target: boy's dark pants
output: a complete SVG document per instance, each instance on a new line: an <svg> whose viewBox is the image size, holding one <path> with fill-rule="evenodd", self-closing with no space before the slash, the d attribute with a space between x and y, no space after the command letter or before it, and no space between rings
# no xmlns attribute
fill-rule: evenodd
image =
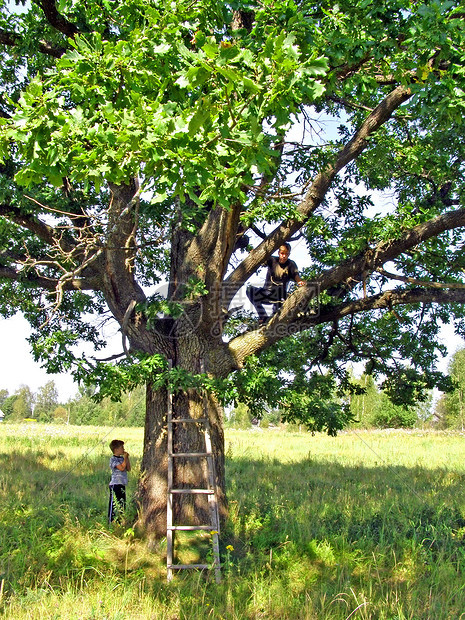
<svg viewBox="0 0 465 620"><path fill-rule="evenodd" d="M254 306L258 314L260 321L264 321L269 318L263 304L273 304L273 315L278 312L282 303L285 299L286 295L282 287L275 286L273 287L265 287L261 288L249 285L246 290L246 294L248 298Z"/></svg>
<svg viewBox="0 0 465 620"><path fill-rule="evenodd" d="M120 518L125 510L126 504L126 489L125 485L119 485L118 484L109 486L110 494L109 498L108 515L109 524L116 518Z"/></svg>

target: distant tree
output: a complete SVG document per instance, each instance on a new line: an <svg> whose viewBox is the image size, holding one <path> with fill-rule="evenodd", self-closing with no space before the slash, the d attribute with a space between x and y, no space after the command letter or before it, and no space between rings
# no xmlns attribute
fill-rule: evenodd
<svg viewBox="0 0 465 620"><path fill-rule="evenodd" d="M5 419L12 419L13 407L15 401L17 397L15 395L11 395L6 398L2 404L2 409L5 415Z"/></svg>
<svg viewBox="0 0 465 620"><path fill-rule="evenodd" d="M68 403L69 411L69 419L72 424L83 425L108 425L143 426L145 418L145 390L143 386L139 386L131 392L123 392L119 401L115 401L108 397L101 400L96 398L96 387L88 387L81 386L75 398Z"/></svg>
<svg viewBox="0 0 465 620"><path fill-rule="evenodd" d="M386 428L410 428L414 427L417 421L417 416L414 407L406 407L401 405L397 405L392 402L384 392L381 392L377 407L374 416L374 420L375 426Z"/></svg>
<svg viewBox="0 0 465 620"><path fill-rule="evenodd" d="M242 403L238 403L236 407L232 411L229 418L228 423L229 426L240 429L246 429L251 427L252 423L252 416L250 412L249 408L246 404Z"/></svg>
<svg viewBox="0 0 465 620"><path fill-rule="evenodd" d="M103 399L99 404L99 414L93 423L99 425L115 425L117 424L126 425L125 415L126 409L123 403L123 395L120 401L113 401L109 398Z"/></svg>
<svg viewBox="0 0 465 620"><path fill-rule="evenodd" d="M51 422L53 418L53 413L58 405L58 392L54 381L53 380L46 383L44 386L40 387L36 395L34 413L35 417L42 422Z"/></svg>
<svg viewBox="0 0 465 620"><path fill-rule="evenodd" d="M375 414L379 405L380 400L382 396L372 376L364 373L359 379L354 379L353 383L361 388L364 392L357 394L352 394L350 398L350 410L353 416L355 424L360 427L369 427L375 425Z"/></svg>
<svg viewBox="0 0 465 620"><path fill-rule="evenodd" d="M354 419L354 425L365 428L370 427L411 427L420 422L424 424L432 418L432 392L426 395L425 400L419 400L413 405L409 407L393 404L389 399L385 391L379 388L371 375L362 374L359 379L353 379L353 384L362 388L363 392L352 394L350 401L350 409Z"/></svg>
<svg viewBox="0 0 465 620"><path fill-rule="evenodd" d="M278 425L281 421L281 412L277 409L274 408L269 410L265 411L260 421L260 426L263 428L267 428L271 425Z"/></svg>
<svg viewBox="0 0 465 620"><path fill-rule="evenodd" d="M442 394L438 400L434 409L433 416L433 424L436 428L441 429L447 429L449 422L447 412L446 400L447 396L446 394Z"/></svg>
<svg viewBox="0 0 465 620"><path fill-rule="evenodd" d="M453 381L454 387L453 391L447 394L444 401L446 426L459 428L463 431L465 428L465 348L459 350L453 355L448 368L448 372Z"/></svg>
<svg viewBox="0 0 465 620"><path fill-rule="evenodd" d="M417 403L414 408L415 413L417 418L417 424L420 424L422 426L430 426L434 423L433 406L433 393L431 390L426 399Z"/></svg>
<svg viewBox="0 0 465 620"><path fill-rule="evenodd" d="M137 386L135 390L122 393L120 400L116 402L108 397L102 400L100 404L100 412L98 418L94 423L98 424L111 425L118 424L126 426L143 426L145 418L145 390L143 386Z"/></svg>
<svg viewBox="0 0 465 620"><path fill-rule="evenodd" d="M146 410L146 403L145 386L140 385L133 390L124 394L122 398L122 403L125 407L124 416L124 424L130 426L144 426Z"/></svg>
<svg viewBox="0 0 465 620"><path fill-rule="evenodd" d="M63 406L61 405L57 407L56 407L52 415L53 421L57 423L67 423L68 421L69 414L69 410Z"/></svg>
<svg viewBox="0 0 465 620"><path fill-rule="evenodd" d="M1 389L0 392L0 408L4 403L6 399L7 399L9 395L8 390L4 389Z"/></svg>
<svg viewBox="0 0 465 620"><path fill-rule="evenodd" d="M34 395L28 386L22 385L16 392L15 391L11 414L11 420L18 420L33 416Z"/></svg>
<svg viewBox="0 0 465 620"><path fill-rule="evenodd" d="M78 393L74 399L70 401L70 421L72 424L83 425L88 425L95 424L99 416L101 406L93 398L96 391L95 387L85 386L80 386Z"/></svg>

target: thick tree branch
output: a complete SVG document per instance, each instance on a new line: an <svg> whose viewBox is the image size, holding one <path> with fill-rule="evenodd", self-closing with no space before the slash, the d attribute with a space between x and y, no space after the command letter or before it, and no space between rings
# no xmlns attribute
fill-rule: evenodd
<svg viewBox="0 0 465 620"><path fill-rule="evenodd" d="M134 264L136 251L135 237L137 230L138 197L140 189L137 179L132 179L126 184L110 184L111 198L108 210L108 222L106 240L103 257L104 265L102 276L102 291L109 307L114 317L122 327L132 347L138 350L149 351L153 343L147 332L145 318L127 310L130 308L134 309L136 303L142 303L146 301L146 297L142 289L138 284L135 278L135 268Z"/></svg>
<svg viewBox="0 0 465 620"><path fill-rule="evenodd" d="M231 255L234 249L239 222L241 208L239 204L234 204L227 210L221 207L212 208L199 232L192 240L186 254L186 260L200 268L205 272L204 280L206 285L209 289L224 276Z"/></svg>
<svg viewBox="0 0 465 620"><path fill-rule="evenodd" d="M55 278L48 278L41 276L33 270L28 270L27 273L10 267L0 266L0 279L4 279L19 282L26 282L28 286L49 291L56 291L60 284L60 280ZM93 280L87 278L75 278L69 280L62 286L63 290L98 290L99 288L97 279Z"/></svg>
<svg viewBox="0 0 465 620"><path fill-rule="evenodd" d="M341 97L334 95L330 95L325 98L328 100L342 105L347 108L357 110L363 110L371 113L374 109L367 106L358 104L354 102L346 100Z"/></svg>
<svg viewBox="0 0 465 620"><path fill-rule="evenodd" d="M403 276L396 274L391 273L383 269L380 268L376 270L382 275L388 278L415 285L416 286L423 286L427 288L448 289L465 289L465 284L459 283L441 283L437 282L425 281L410 277Z"/></svg>
<svg viewBox="0 0 465 620"><path fill-rule="evenodd" d="M238 10L233 10L233 18L231 24L231 29L233 32L237 30L244 29L250 33L253 27L255 15L254 11Z"/></svg>
<svg viewBox="0 0 465 620"><path fill-rule="evenodd" d="M374 296L354 301L321 313L318 317L312 319L308 317L303 318L296 321L300 329L305 329L314 325L340 320L344 317L373 310L390 309L395 306L421 303L438 304L465 303L465 289L443 290L419 288L418 289L400 290L389 290Z"/></svg>
<svg viewBox="0 0 465 620"><path fill-rule="evenodd" d="M13 46L17 45L19 38L19 36L14 33L8 32L2 29L0 29L0 44L9 46Z"/></svg>
<svg viewBox="0 0 465 620"><path fill-rule="evenodd" d="M68 37L73 38L79 31L78 27L63 16L58 11L55 0L33 0L33 3L37 5L43 12L46 19L51 26ZM38 42L38 48L40 52L55 58L60 58L66 51L65 47L57 46L49 42L43 40ZM5 45L9 47L18 46L22 41L22 37L16 33L7 31L0 29L0 45Z"/></svg>
<svg viewBox="0 0 465 620"><path fill-rule="evenodd" d="M56 46L46 41L38 41L38 48L41 53L51 56L55 58L59 58L65 53L66 49L60 46ZM17 34L12 32L8 32L4 30L0 30L0 45L5 45L11 47L17 46L22 42L22 38Z"/></svg>
<svg viewBox="0 0 465 620"><path fill-rule="evenodd" d="M335 74L338 80L344 80L348 77L358 72L368 62L372 59L372 53L367 54L356 63L346 63L342 65L332 67L330 72Z"/></svg>
<svg viewBox="0 0 465 620"><path fill-rule="evenodd" d="M425 303L446 305L454 303L465 304L465 289L443 290L421 288L404 291L398 290L390 290L377 295L355 301L323 311L317 315L308 314L294 319L291 325L283 325L278 323L273 326L269 324L264 328L248 333L241 337L235 339L229 343L229 350L238 367L241 368L244 360L248 355L255 354L267 348L285 336L289 336L325 323L334 323L348 316L375 310L391 310L394 306ZM268 331L268 338L264 332Z"/></svg>
<svg viewBox="0 0 465 620"><path fill-rule="evenodd" d="M57 231L51 226L43 222L33 215L22 213L16 208L6 204L0 204L0 215L20 226L29 230L45 243L50 246L59 246L65 252L70 252L75 248L75 244L57 235Z"/></svg>
<svg viewBox="0 0 465 620"><path fill-rule="evenodd" d="M310 301L318 295L318 291L323 291L353 279L360 280L406 251L446 231L465 226L465 208L446 213L419 225L408 231L398 239L381 243L373 248L369 248L358 256L322 273L317 281L297 289L285 302L281 310L261 329L246 333L233 339L229 344L230 350L239 367L246 356L260 352L284 337L301 330L303 325L315 324L315 318L303 319L298 316L306 316ZM439 298L432 289L429 293L432 302ZM461 294L462 290L449 291L452 300L454 293ZM326 320L335 320L336 314L332 314ZM366 300L361 300L352 304L360 304ZM335 312L341 311L339 306Z"/></svg>
<svg viewBox="0 0 465 620"><path fill-rule="evenodd" d="M38 47L40 52L44 54L59 59L67 51L64 47L52 45L52 44L46 41L40 41Z"/></svg>
<svg viewBox="0 0 465 620"><path fill-rule="evenodd" d="M392 241L382 242L373 248L369 248L358 256L348 260L340 265L326 271L321 274L316 283L319 290L323 291L354 278L358 280L363 279L386 263L394 259L403 253L444 232L465 226L465 208L448 212L421 224L406 232L400 237ZM283 306L279 318L292 322L303 307L307 307L310 300L316 295L312 287L306 286L297 290Z"/></svg>
<svg viewBox="0 0 465 620"><path fill-rule="evenodd" d="M35 4L41 8L46 18L50 25L67 36L73 38L78 32L77 26L69 21L59 13L54 0L33 0Z"/></svg>
<svg viewBox="0 0 465 620"><path fill-rule="evenodd" d="M284 241L288 240L295 232L299 230L323 201L336 175L349 163L355 159L367 147L369 137L389 120L395 110L411 97L411 90L405 86L400 86L395 89L371 112L352 138L339 152L333 164L328 165L325 170L316 176L305 196L297 210L300 216L282 222L258 247L254 249L226 280L228 290L226 297L228 303L243 284L272 253Z"/></svg>

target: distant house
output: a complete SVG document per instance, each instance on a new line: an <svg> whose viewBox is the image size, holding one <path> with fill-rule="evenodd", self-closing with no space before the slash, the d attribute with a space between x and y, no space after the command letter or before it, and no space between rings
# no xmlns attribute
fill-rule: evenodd
<svg viewBox="0 0 465 620"><path fill-rule="evenodd" d="M0 422L2 422L4 418L4 414L2 410L0 408Z"/></svg>

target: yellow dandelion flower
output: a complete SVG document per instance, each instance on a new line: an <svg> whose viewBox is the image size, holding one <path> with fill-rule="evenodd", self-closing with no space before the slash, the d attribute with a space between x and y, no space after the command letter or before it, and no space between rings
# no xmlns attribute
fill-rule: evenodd
<svg viewBox="0 0 465 620"><path fill-rule="evenodd" d="M229 551L234 551L234 547L231 545L227 545L226 548Z"/></svg>

